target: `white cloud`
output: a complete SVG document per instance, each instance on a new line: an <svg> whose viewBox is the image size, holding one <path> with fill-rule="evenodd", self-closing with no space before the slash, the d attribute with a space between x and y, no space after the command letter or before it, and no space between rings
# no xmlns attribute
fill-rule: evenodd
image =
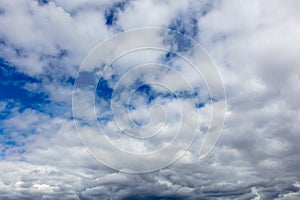
<svg viewBox="0 0 300 200"><path fill-rule="evenodd" d="M144 0L140 1L133 1L124 12L120 13L119 18L119 24L122 28L127 29L137 28L144 27L165 27L169 25L170 21L176 17L178 13L188 7L188 1L156 1L158 0L151 1Z"/></svg>
<svg viewBox="0 0 300 200"><path fill-rule="evenodd" d="M204 198L243 199L294 199L299 197L299 187L296 183L299 179L299 119L299 68L300 64L299 55L300 16L298 11L299 1L251 1L251 3L233 0L227 2L217 1L202 3L191 1L129 1L123 10L118 11L116 25L106 27L105 11L114 3L103 1L63 1L57 0L41 6L35 1L2 1L0 18L1 56L20 71L42 79L38 84L26 84L25 89L37 91L40 89L47 92L51 101L68 103L66 109L70 113L71 85L66 85L61 79L75 76L76 70L89 51L97 44L118 30L151 26L168 27L176 17L188 22L191 17L197 19L198 33L195 37L208 51L222 74L228 97L228 104L223 134L212 153L204 161L198 158L200 141L175 164L155 172L144 174L126 174L107 168L94 159L81 144L72 120L66 115L52 117L46 114L28 108L24 110L13 108L8 116L1 120L1 140L6 135L15 140L20 146L1 145L5 155L0 163L0 198L18 199L22 198L41 199L82 199L87 198L115 199L153 197L161 198L174 197L190 199ZM127 57L121 58L115 64L124 64L124 70L144 61L161 60L161 54L148 52L136 52ZM132 151L143 151L156 148L158 143L148 144L119 138L114 141ZM183 126L188 136L193 131L191 125L198 116L195 107L185 99L182 106L189 120ZM159 75L165 75L159 80L172 83L172 88L179 89L181 85L174 74L162 74L151 70L144 78L149 81ZM202 123L201 132L206 132L211 111L211 104L206 104L200 111ZM108 152L111 161L117 161L125 166L130 166L132 159ZM145 102L139 101L140 108L133 113L133 118L144 120L149 113L145 112ZM78 111L85 118L92 119L95 115L82 105ZM200 82L191 70L184 73L196 87ZM107 151L106 143L91 135L90 140ZM168 110L174 112L175 104L158 99L159 103L164 103ZM116 130L112 123L107 125L105 131L113 134ZM170 122L165 133L172 133L176 126ZM165 154L152 159L156 161L167 159L169 155ZM2 100L0 110L5 111L9 105ZM207 92L201 94L202 83L199 92L202 100L207 98ZM58 58L62 49L68 51L62 58ZM175 58L173 65L183 66ZM142 167L146 162L141 161L135 167ZM132 38L130 46L138 43ZM157 40L148 37L149 43ZM167 136L159 141L164 142L168 140ZM113 67L107 77L114 73ZM85 128L86 134L92 128ZM161 115L160 111L151 116ZM206 75L211 75L208 68ZM210 83L214 84L213 77ZM129 142L132 146L126 147Z"/></svg>

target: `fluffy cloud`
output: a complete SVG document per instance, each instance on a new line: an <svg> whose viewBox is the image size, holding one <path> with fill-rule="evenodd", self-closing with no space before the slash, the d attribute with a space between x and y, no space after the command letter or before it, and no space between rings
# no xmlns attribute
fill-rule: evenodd
<svg viewBox="0 0 300 200"><path fill-rule="evenodd" d="M1 157L0 187L1 199L149 199L300 199L299 172L300 111L299 102L300 83L299 58L300 28L299 2L295 0L284 1L259 1L245 2L234 0L226 2L220 1L112 1L56 1L3 1L0 7L1 78L8 79L1 81L1 92L9 95L1 95L0 108L1 112L0 133ZM97 161L82 144L76 130L72 116L72 89L78 68L90 50L103 40L122 30L151 26L167 27L187 34L205 47L221 73L227 93L226 120L221 137L214 149L205 159L199 159L199 150L202 140L196 143L175 163L165 168L150 173L130 174L111 169ZM194 74L193 70L185 70L185 64L177 58L165 52L153 52L146 50L133 53L123 57L116 61L103 77L102 88L105 92L99 93L98 116L103 118L106 132L111 133L110 137L114 137L114 123L109 121L111 114L108 109L109 105L106 100L113 97L109 90L115 85L114 74L127 72L132 66L155 60L175 68L191 82L193 86L201 85L199 97L203 103L208 97L207 91L201 93L205 86ZM185 92L183 107L191 119L186 125L186 131L190 133L189 124L198 116L195 111L199 110L204 122L199 131L204 132L209 126L207 121L212 112L210 106L219 102L199 104L198 108L191 106L190 99ZM151 70L139 79L143 80L155 80L154 78L170 83L178 90L182 87L175 75L161 70ZM144 122L149 119L146 101L138 95L145 94L145 89L131 100L136 108L131 117L138 122ZM155 149L158 143L142 143L118 137L113 141L130 151ZM176 104L159 96L164 93L163 89L158 94L155 88L151 94L155 96L156 103L166 104L168 111L176 111ZM82 116L94 118L94 114L82 106L79 111ZM111 159L130 164L130 159L116 155ZM149 113L157 120L163 116L159 109ZM44 95L39 106L33 106L38 100L32 98L33 95ZM17 98L9 93L20 92L26 94L26 98ZM92 72L80 81L95 81ZM179 48L179 41L167 38ZM175 125L171 123L167 130L171 133ZM161 155L153 160L165 159L166 155ZM127 82L138 77L128 76ZM164 143L168 137L158 141ZM99 145L93 136L92 141ZM7 85L12 85L9 92Z"/></svg>

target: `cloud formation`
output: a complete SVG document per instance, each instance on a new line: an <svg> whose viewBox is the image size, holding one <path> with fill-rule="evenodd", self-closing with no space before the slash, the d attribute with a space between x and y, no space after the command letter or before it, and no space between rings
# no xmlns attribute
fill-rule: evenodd
<svg viewBox="0 0 300 200"><path fill-rule="evenodd" d="M0 6L0 65L1 69L0 98L0 159L0 199L186 199L300 199L299 167L300 115L299 101L300 97L299 44L300 27L299 2L295 0L284 1L258 1L244 2L235 0L229 1L139 1L63 1L59 0L47 1L15 1L3 0ZM227 96L226 120L220 139L212 152L203 160L199 158L198 150L201 140L190 148L181 159L169 166L150 173L130 174L109 168L97 161L82 144L77 134L72 115L72 90L79 67L90 51L99 43L115 34L129 29L154 26L169 28L188 35L203 46L215 63L222 76ZM184 102L184 109L189 110L190 124L197 116L196 110L204 120L200 131L205 131L211 111L211 105L217 102L208 103L208 93L203 82L195 76L182 60L170 53L145 50L132 53L117 60L97 84L97 117L117 144L130 151L155 149L159 143L169 139L167 136L161 140L147 144L119 138L109 121L112 116L109 110L109 101L115 97L112 90L120 75L133 66L153 61L159 61L178 70L190 80L201 101L195 104L193 94L183 91L175 74L162 69L145 71L141 80L152 80L159 77L160 81L172 82L172 86L178 90L177 96ZM164 88L143 85L132 98L131 109L132 118L138 124L148 123L146 104L164 103L175 118L177 106ZM168 40L183 52L189 48L188 44L171 37ZM83 83L93 82L97 71L81 73ZM158 108L152 117L159 122L162 115ZM81 113L85 118L92 114L86 108L82 107ZM123 82L124 86L136 77L128 76ZM171 134L175 126L170 126L167 130ZM125 163L129 161L124 158L117 158ZM121 87L120 92L131 88Z"/></svg>

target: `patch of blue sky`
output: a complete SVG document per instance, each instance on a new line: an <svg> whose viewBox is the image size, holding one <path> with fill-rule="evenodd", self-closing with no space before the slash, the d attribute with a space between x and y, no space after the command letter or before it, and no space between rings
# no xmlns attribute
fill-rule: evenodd
<svg viewBox="0 0 300 200"><path fill-rule="evenodd" d="M177 63L177 61L182 60L182 56L181 58L177 53L177 52L168 51L166 52L160 57L159 61L166 66L168 66L168 67L178 71L179 72L184 68L182 67L186 67L186 65L185 64L189 65L189 63L187 62L184 64L182 65ZM168 69L167 72L169 71Z"/></svg>
<svg viewBox="0 0 300 200"><path fill-rule="evenodd" d="M183 37L180 33L175 33L177 32L170 31L169 34L169 36L164 38L163 42L166 46L170 46L170 51L172 51L178 53L186 52L192 47L191 45L191 41L187 38Z"/></svg>
<svg viewBox="0 0 300 200"><path fill-rule="evenodd" d="M188 51L191 47L191 40L185 37L182 37L181 33L195 39L197 37L199 28L198 27L198 21L194 14L188 13L182 13L172 20L168 27L170 29L179 33L176 33L170 32L170 38L167 38L165 42L171 44L171 49L175 49L177 53Z"/></svg>
<svg viewBox="0 0 300 200"><path fill-rule="evenodd" d="M132 120L133 125L140 127L144 126L150 123L150 118L149 120L145 120L137 119L139 120L133 119Z"/></svg>
<svg viewBox="0 0 300 200"><path fill-rule="evenodd" d="M61 102L55 102L53 101L49 103L48 106L43 107L42 112L47 114L51 117L63 116L68 118L71 119L71 114L72 116L71 109L72 108L70 104L71 103Z"/></svg>
<svg viewBox="0 0 300 200"><path fill-rule="evenodd" d="M6 45L5 39L4 41L1 37L0 40L0 45ZM5 9L0 7L0 14L4 14L5 10Z"/></svg>
<svg viewBox="0 0 300 200"><path fill-rule="evenodd" d="M8 133L7 130L3 129L2 124L1 122L0 127L0 150L0 159L5 159L6 157L7 151L16 151L17 154L21 154L25 152L25 151L23 148L23 147L25 143L26 134L25 134L21 132L16 136L16 135Z"/></svg>
<svg viewBox="0 0 300 200"><path fill-rule="evenodd" d="M27 138L30 136L38 133L36 127L39 125L34 123L30 125L29 129L21 130L17 127L13 126L8 126L5 123L6 120L9 120L14 117L16 113L22 113L29 108L23 105L19 102L17 103L12 100L7 101L9 102L5 102L4 101L5 105L1 110L0 121L0 139L1 153L0 157L4 159L3 155L5 155L7 150L8 151L12 151L16 149L17 148L22 150L23 146L26 142ZM46 112L49 116L53 117L54 113L53 111L54 109L57 115L57 112L62 112L64 107L60 106L57 108L51 104L49 105L44 105L43 108L44 113ZM18 152L21 153L23 152Z"/></svg>
<svg viewBox="0 0 300 200"><path fill-rule="evenodd" d="M108 101L111 100L112 95L113 91L113 89L109 87L108 82L107 80L102 77L101 77L98 82L96 90L96 93L99 98L102 98L108 100Z"/></svg>
<svg viewBox="0 0 300 200"><path fill-rule="evenodd" d="M147 84L144 84L142 85L136 89L131 99L130 105L131 103L131 106L135 98L143 97L146 104L151 104L158 96L162 94L154 89L154 88Z"/></svg>
<svg viewBox="0 0 300 200"><path fill-rule="evenodd" d="M199 102L201 103L197 103L196 102L195 107L199 109L199 108L203 108L205 105L205 103L203 102Z"/></svg>
<svg viewBox="0 0 300 200"><path fill-rule="evenodd" d="M172 52L169 51L165 53L164 57L164 61L168 61L174 58L178 57L178 55Z"/></svg>
<svg viewBox="0 0 300 200"><path fill-rule="evenodd" d="M0 59L0 80L1 78L0 87L0 101L9 102L11 106L12 100L16 103L19 104L21 109L28 108L39 110L43 110L44 105L51 103L48 99L48 95L44 92L33 92L29 91L24 88L27 83L40 83L40 80L31 77L21 73L17 72L15 68L9 65L4 59Z"/></svg>
<svg viewBox="0 0 300 200"><path fill-rule="evenodd" d="M44 5L48 4L49 2L49 0L38 0L39 5L43 6Z"/></svg>
<svg viewBox="0 0 300 200"><path fill-rule="evenodd" d="M188 35L188 36L193 38L197 36L198 32L198 22L197 18L196 18L192 16L181 16L180 14L180 16L176 18L173 20L172 21L168 28L170 28L170 29L178 32L182 34Z"/></svg>
<svg viewBox="0 0 300 200"><path fill-rule="evenodd" d="M13 108L20 107L15 105L17 104L12 100L9 100L5 101L7 100L0 102L1 106L0 111L0 119L4 119L11 115Z"/></svg>
<svg viewBox="0 0 300 200"><path fill-rule="evenodd" d="M7 134L3 134L0 136L4 136L2 137L1 138L1 144L7 147L12 146L20 146L24 145L25 142L19 139L20 140L17 140L9 135Z"/></svg>
<svg viewBox="0 0 300 200"><path fill-rule="evenodd" d="M99 117L97 115L97 120L98 122L101 126L102 127L107 125L109 121L110 122L113 118L113 115L111 115L113 114Z"/></svg>
<svg viewBox="0 0 300 200"><path fill-rule="evenodd" d="M162 90L162 88L159 89L148 84L143 84L142 80L138 79L130 86L124 86L120 85L115 91L108 83L112 80L107 80L101 77L98 82L96 90L96 97L95 101L97 117L98 122L103 125L112 120L111 102L113 93L114 91L113 101L119 102L121 94L124 92L134 91L131 95L127 102L120 102L126 110L130 111L134 110L139 109L139 106L150 106L158 102L161 103L174 99L189 99L195 103L195 108L199 109L205 106L206 103L210 101L210 99L199 99L198 101L198 96L200 91L196 90L185 90L177 91L173 93L167 90ZM95 79L91 78L92 74L86 74L83 76L89 76L84 78L84 84L88 84Z"/></svg>
<svg viewBox="0 0 300 200"><path fill-rule="evenodd" d="M84 72L80 72L76 80L76 84L80 87L85 87L89 85L91 86L95 84L95 78L93 72L83 71Z"/></svg>
<svg viewBox="0 0 300 200"><path fill-rule="evenodd" d="M48 54L41 54L40 56L40 60L45 60L49 61L53 59L55 60L59 60L64 58L68 56L70 54L68 50L66 49L64 49L60 47L56 47L57 51L56 53L52 55Z"/></svg>
<svg viewBox="0 0 300 200"><path fill-rule="evenodd" d="M112 120L111 101L112 96L113 92L113 88L110 87L108 81L102 77L100 77L100 78L97 85L95 93L96 93L95 98L95 104L96 110L97 120L100 125L105 125L110 121Z"/></svg>
<svg viewBox="0 0 300 200"><path fill-rule="evenodd" d="M4 15L6 11L5 12L5 8L0 7L0 15ZM2 41L0 39L0 45Z"/></svg>
<svg viewBox="0 0 300 200"><path fill-rule="evenodd" d="M26 152L23 146L15 144L13 146L12 144L10 146L9 144L2 146L2 147L0 151L0 160L5 160L10 159L21 161L26 161L26 160L23 155L24 155L25 151Z"/></svg>
<svg viewBox="0 0 300 200"><path fill-rule="evenodd" d="M2 58L0 60L0 102L6 102L5 109L1 111L0 118L5 119L14 107L18 109L19 112L22 112L27 109L31 109L36 110L40 112L45 113L52 117L60 115L65 115L66 112L71 111L71 106L66 102L51 101L48 94L45 89L43 85L46 84L51 84L58 81L58 84L66 85L70 85L70 90L74 82L74 77L61 77L61 80L55 80L49 75L41 77L31 77L27 75L17 71L15 67L12 66ZM28 87L28 85L35 85L35 89Z"/></svg>
<svg viewBox="0 0 300 200"><path fill-rule="evenodd" d="M75 78L73 77L68 77L65 81L66 83L72 85L73 86L75 82Z"/></svg>
<svg viewBox="0 0 300 200"><path fill-rule="evenodd" d="M151 104L152 101L156 98L158 94L150 86L146 84L143 85L137 88L136 89L130 98L129 104L128 107L129 110L133 110L136 109L135 101L137 101L139 99L143 99L144 104L147 105Z"/></svg>
<svg viewBox="0 0 300 200"><path fill-rule="evenodd" d="M101 122L103 124L107 124L105 123L111 120L113 116L111 108L111 102L108 100L103 99L98 97L96 97L95 102L95 109L97 117L98 122Z"/></svg>
<svg viewBox="0 0 300 200"><path fill-rule="evenodd" d="M105 10L104 15L106 22L105 20L105 24L108 26L112 26L115 25L117 20L118 20L118 14L120 11L124 11L125 8L129 1L115 1L110 7Z"/></svg>
<svg viewBox="0 0 300 200"><path fill-rule="evenodd" d="M204 102L198 102L197 96L199 94L195 91L191 91L187 90L177 91L174 93L168 92L156 91L155 88L154 88L149 85L145 84L137 89L136 96L139 96L135 98L135 94L131 99L131 100L128 105L127 104L129 110L133 110L136 109L135 100L137 98L144 98L145 105L149 106L150 105L154 103L157 98L161 103L161 100L166 100L168 101L174 99L188 99L196 102L195 105L196 108L200 108L204 107L206 103ZM209 99L206 100L209 101Z"/></svg>
<svg viewBox="0 0 300 200"><path fill-rule="evenodd" d="M203 99L199 99L199 91L193 90L180 90L182 91L177 91L174 93L168 92L162 93L164 92L152 92L152 94L148 93L148 98L152 101L148 101L149 105L153 100L154 102L155 98L160 97L164 99L170 99L168 100L175 99L188 99L196 102L195 105L196 108L201 108L205 106L206 104L211 102L213 100L210 98L208 98L203 101Z"/></svg>
<svg viewBox="0 0 300 200"><path fill-rule="evenodd" d="M93 68L93 70L89 71L80 71L77 76L75 81L78 88L79 87L86 87L93 86L97 85L100 79L102 78L104 79L103 77L98 75L100 73L104 70L105 64L102 64L101 66ZM69 80L71 81L71 82L75 80L73 79Z"/></svg>
<svg viewBox="0 0 300 200"><path fill-rule="evenodd" d="M147 99L147 103L149 104L157 98L159 97L165 99L174 99L178 98L185 99L192 99L197 97L197 92L192 90L187 90L177 91L174 93L167 91L159 91L153 87L147 84L145 84L136 89L136 94L140 95Z"/></svg>
<svg viewBox="0 0 300 200"><path fill-rule="evenodd" d="M182 90L180 91L176 91L175 94L177 98L181 98L186 99L196 98L197 97L197 93L194 91L186 90Z"/></svg>
<svg viewBox="0 0 300 200"><path fill-rule="evenodd" d="M204 99L200 99L198 98L199 96L198 91L193 91L183 90L185 91L180 91L176 92L176 94L177 98L184 99L188 99L192 100L196 102L195 104L195 108L199 109L203 108L206 104L210 102L210 98L209 98L204 101L202 100Z"/></svg>
<svg viewBox="0 0 300 200"><path fill-rule="evenodd" d="M153 91L150 85L146 84L141 85L140 87L138 87L136 91L140 93L144 93L148 94L152 91Z"/></svg>

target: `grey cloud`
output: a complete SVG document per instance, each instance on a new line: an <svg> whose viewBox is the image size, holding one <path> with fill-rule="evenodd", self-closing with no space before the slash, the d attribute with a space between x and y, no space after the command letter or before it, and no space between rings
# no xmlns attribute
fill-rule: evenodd
<svg viewBox="0 0 300 200"><path fill-rule="evenodd" d="M143 26L162 26L167 27L173 24L175 29L187 29L207 50L216 63L224 80L228 99L226 118L223 134L216 146L207 159L200 161L193 150L172 166L151 173L141 174L125 174L104 166L90 156L80 143L72 120L65 116L52 117L29 109L14 113L3 121L3 130L19 141L25 141L22 156L18 154L19 147L12 147L6 156L7 160L0 161L0 199L7 199L195 199L300 199L299 166L300 142L299 109L299 54L300 16L298 12L299 1L259 1L245 2L232 0L227 2L214 1L210 4L191 1L181 2L133 1L123 10L118 12L118 20L114 23L121 29L135 28ZM1 32L1 55L16 66L17 70L36 76L43 76L47 71L54 77L75 76L80 62L92 47L117 30L110 30L105 23L105 9L111 4L107 2L90 1L86 3L79 1L65 1L55 0L41 6L35 1L21 1L16 4L11 1L4 1L0 17ZM43 88L50 94L53 101L62 101L70 103L71 85L66 86L57 78L53 82L43 79ZM25 138L18 136L20 132L35 133ZM188 28L191 19L195 19L195 26ZM183 23L177 23L176 19L181 19ZM64 50L68 52L64 55L60 55ZM26 8L31 8L32 15Z"/></svg>

